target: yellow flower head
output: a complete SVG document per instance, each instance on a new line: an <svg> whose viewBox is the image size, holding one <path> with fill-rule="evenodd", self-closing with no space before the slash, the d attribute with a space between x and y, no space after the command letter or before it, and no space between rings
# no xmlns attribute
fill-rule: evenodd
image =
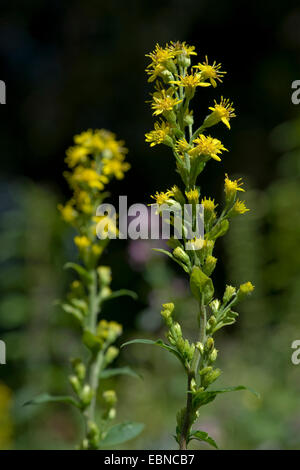
<svg viewBox="0 0 300 470"><path fill-rule="evenodd" d="M60 204L59 203L58 208L64 221L68 223L72 223L75 219L77 215L77 213L71 203L68 203L64 206Z"/></svg>
<svg viewBox="0 0 300 470"><path fill-rule="evenodd" d="M78 189L79 190L75 190L74 197L74 198L76 202L76 207L81 211L86 214L90 214L93 213L93 206L90 195L85 191Z"/></svg>
<svg viewBox="0 0 300 470"><path fill-rule="evenodd" d="M80 146L72 146L74 147L70 147L66 152L66 156L67 155L65 160L69 167L72 168L78 164L79 162L83 162L87 160L87 155L89 154L89 150L87 148Z"/></svg>
<svg viewBox="0 0 300 470"><path fill-rule="evenodd" d="M195 147L188 152L192 157L201 155L210 157L218 161L222 161L218 155L227 150L219 140L212 137L201 134L201 135L194 140Z"/></svg>
<svg viewBox="0 0 300 470"><path fill-rule="evenodd" d="M194 67L200 70L203 80L209 80L213 87L217 86L216 80L217 80L222 83L222 79L221 79L226 72L220 70L222 64L218 64L214 61L212 65L209 65L207 56L205 56L205 62L199 64L195 66Z"/></svg>
<svg viewBox="0 0 300 470"><path fill-rule="evenodd" d="M231 180L229 179L227 174L225 174L225 188L224 186L225 194L227 199L231 199L234 198L238 190L239 191L243 192L245 191L241 186L243 185L242 178L240 178L236 180Z"/></svg>
<svg viewBox="0 0 300 470"><path fill-rule="evenodd" d="M216 209L217 205L214 200L214 199L204 197L201 201L201 203L203 206L205 211L209 212L213 212Z"/></svg>
<svg viewBox="0 0 300 470"><path fill-rule="evenodd" d="M241 215L245 213L251 209L249 209L247 208L244 201L237 200L234 205L232 209L230 211L229 215L232 216L237 215Z"/></svg>
<svg viewBox="0 0 300 470"><path fill-rule="evenodd" d="M185 138L181 138L183 139L178 140L175 145L175 148L178 153L183 154L183 153L188 151L191 147L188 142L187 142Z"/></svg>
<svg viewBox="0 0 300 470"><path fill-rule="evenodd" d="M211 121L215 121L214 124L215 124L221 121L230 129L230 127L229 120L234 117L236 117L235 113L234 112L233 103L230 103L229 99L224 99L222 96L219 104L214 100L215 105L213 106L215 107L209 107L209 110L213 111L212 112L212 113L207 119L211 119Z"/></svg>
<svg viewBox="0 0 300 470"><path fill-rule="evenodd" d="M103 174L109 176L114 176L119 180L124 178L124 173L129 170L130 166L130 164L126 162L123 162L115 158L113 159L105 159L103 165Z"/></svg>
<svg viewBox="0 0 300 470"><path fill-rule="evenodd" d="M157 44L156 45L154 51L148 54L145 55L150 58L152 62L151 63L148 67L153 66L161 65L166 63L169 60L175 58L176 53L174 49L169 47L167 43L166 48L163 48Z"/></svg>
<svg viewBox="0 0 300 470"><path fill-rule="evenodd" d="M172 92L168 93L165 89L161 89L153 94L153 101L151 105L152 109L154 110L153 115L157 115L170 111L178 104L183 101L176 98L172 97Z"/></svg>
<svg viewBox="0 0 300 470"><path fill-rule="evenodd" d="M90 168L86 168L82 166L77 166L74 172L70 177L70 183L76 186L78 184L83 184L87 185L91 188L96 188L100 190L104 189L104 184L108 183L108 177L98 174L94 169Z"/></svg>
<svg viewBox="0 0 300 470"><path fill-rule="evenodd" d="M239 297L243 297L253 292L255 286L249 281L245 283L241 285L240 285L238 293Z"/></svg>
<svg viewBox="0 0 300 470"><path fill-rule="evenodd" d="M193 203L197 203L199 199L199 193L198 189L193 189L189 191L186 191L185 193L187 198L189 202Z"/></svg>
<svg viewBox="0 0 300 470"><path fill-rule="evenodd" d="M193 250L197 251L202 249L205 245L205 240L202 238L197 238L195 237L187 242L185 247L187 251L188 250Z"/></svg>
<svg viewBox="0 0 300 470"><path fill-rule="evenodd" d="M163 120L161 123L157 122L154 125L154 130L146 134L145 133L146 141L147 142L149 142L151 147L155 146L155 145L163 143L165 139L169 134L170 130L170 128L167 123L166 124Z"/></svg>
<svg viewBox="0 0 300 470"><path fill-rule="evenodd" d="M174 51L175 55L177 56L181 54L185 54L186 56L197 55L197 54L195 51L195 46L191 46L187 44L185 43L187 42L181 42L179 41L175 42L171 41L169 46L170 50Z"/></svg>
<svg viewBox="0 0 300 470"><path fill-rule="evenodd" d="M206 87L210 86L210 83L204 82L203 78L201 73L196 73L192 72L191 74L183 76L179 76L178 79L179 80L171 81L169 83L178 85L178 86L187 88L191 91L193 91L196 87L200 86L202 87Z"/></svg>
<svg viewBox="0 0 300 470"><path fill-rule="evenodd" d="M74 241L77 247L81 250L88 248L91 244L90 240L85 236L75 236Z"/></svg>
<svg viewBox="0 0 300 470"><path fill-rule="evenodd" d="M158 205L163 205L163 204L168 202L173 195L173 191L171 190L169 190L165 192L159 192L157 191L154 196L152 194L151 198L155 200Z"/></svg>

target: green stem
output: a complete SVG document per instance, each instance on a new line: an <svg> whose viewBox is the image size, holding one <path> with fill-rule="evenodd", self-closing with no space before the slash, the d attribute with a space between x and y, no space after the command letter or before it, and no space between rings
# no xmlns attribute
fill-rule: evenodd
<svg viewBox="0 0 300 470"><path fill-rule="evenodd" d="M198 371L198 367L201 359L200 353L197 348L192 362L192 369L188 372L187 395L187 399L185 413L181 430L179 441L179 446L180 450L187 450L188 439L189 433L194 420L194 414L192 404L192 399L191 380L196 377ZM199 336L199 340L204 346L206 339L206 307L200 302L199 317L199 325L200 331Z"/></svg>
<svg viewBox="0 0 300 470"><path fill-rule="evenodd" d="M99 375L102 367L104 356L103 349L96 354L92 356L90 362L89 367L88 384L93 392L93 397L90 404L85 411L84 414L86 426L86 434L88 431L88 422L90 421L95 422L96 401L97 397L97 393L99 386ZM90 330L93 334L96 334L97 326L97 320L100 309L99 299L98 294L98 290L97 273L94 269L91 273L91 282L89 286L89 309L88 326Z"/></svg>

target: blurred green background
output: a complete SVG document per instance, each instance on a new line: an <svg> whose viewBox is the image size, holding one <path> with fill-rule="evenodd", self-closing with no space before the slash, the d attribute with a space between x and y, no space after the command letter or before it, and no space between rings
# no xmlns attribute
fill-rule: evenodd
<svg viewBox="0 0 300 470"><path fill-rule="evenodd" d="M227 73L223 86L206 90L194 103L196 118L204 115L212 99L224 95L234 101L238 117L232 123L232 132L218 126L214 132L230 150L221 163L208 165L202 185L204 193L221 198L224 172L246 178L246 196L251 212L233 223L230 231L218 246L219 262L215 277L219 295L225 283L237 284L251 280L256 287L255 294L240 307L239 323L219 334L217 347L221 351L217 362L223 371L219 385L249 385L261 393L260 401L245 392L223 396L204 409L198 426L209 433L224 449L300 449L300 367L291 363L291 343L300 337L299 306L300 298L300 185L300 108L291 102L291 83L300 78L300 8L297 1L210 2L206 0L126 1L79 0L71 2L30 1L2 2L0 25L0 79L6 82L8 103L0 108L1 126L0 244L1 250L0 297L0 338L7 343L7 365L0 365L0 448L38 449L73 448L82 427L77 414L64 406L22 407L25 401L40 392L64 393L68 387L69 357L79 354L79 333L74 323L54 306L55 300L63 296L70 278L62 268L65 261L76 258L70 231L60 220L56 207L69 196L63 177L65 149L72 144L72 135L88 128L109 128L127 143L132 168L124 180L112 184L112 201L116 203L118 194L127 194L130 204L136 202L148 203L150 195L178 181L170 151L161 146L150 150L144 141L144 133L152 129L152 117L147 100L150 89L144 70L148 60L144 57L157 43L183 39L197 47L199 60L205 56L222 63ZM161 302L174 301L187 335L193 334L196 307L190 298L183 274L160 255L152 253L148 242L112 241L103 261L112 265L114 276L113 287L134 289L140 297L138 302L125 298L106 304L104 316L123 322L125 331L122 341L136 337L156 338L165 334L159 315ZM144 379L123 378L112 381L119 394L119 418L145 421L146 427L142 435L126 447L134 449L177 448L173 437L176 411L183 405L185 386L180 368L173 359L157 348L136 345L124 350L117 363L129 365L142 374Z"/></svg>

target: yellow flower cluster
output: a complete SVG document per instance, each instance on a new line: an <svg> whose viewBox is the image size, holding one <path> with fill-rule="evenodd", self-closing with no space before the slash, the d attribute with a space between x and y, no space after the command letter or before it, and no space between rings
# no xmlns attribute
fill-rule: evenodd
<svg viewBox="0 0 300 470"><path fill-rule="evenodd" d="M191 66L191 56L196 55L195 48L183 42L171 42L162 47L157 44L153 52L146 55L152 60L146 69L150 82L155 81L155 91L152 95L151 106L154 116L159 116L162 121L154 123L154 130L145 134L146 140L151 147L161 143L173 148L177 155L182 161L186 160L186 164L190 157L196 156L198 161L194 163L202 172L203 168L198 163L207 161L211 158L220 161L219 154L226 150L219 140L205 134L206 129L221 122L230 130L230 119L235 117L234 108L230 101L221 97L220 101L214 101L214 106L209 107L210 112L198 129L193 133L193 111L188 108L197 88L216 87L218 83L222 83L222 79L227 72L221 70L221 65L215 61L210 64L207 57L196 65Z"/></svg>
<svg viewBox="0 0 300 470"><path fill-rule="evenodd" d="M74 145L67 150L65 160L70 170L64 174L73 192L71 199L64 205L59 205L58 207L64 220L68 223L73 225L77 229L78 233L74 240L82 256L88 256L96 258L102 253L103 249L96 237L96 226L100 219L95 217L97 207L103 200L105 196L104 191L106 186L112 178L122 179L125 172L131 167L125 160L127 150L124 145L124 142L117 140L115 135L107 130L102 129L100 130L88 130L74 137ZM110 232L112 229L113 221L109 220ZM116 228L114 224L115 233Z"/></svg>

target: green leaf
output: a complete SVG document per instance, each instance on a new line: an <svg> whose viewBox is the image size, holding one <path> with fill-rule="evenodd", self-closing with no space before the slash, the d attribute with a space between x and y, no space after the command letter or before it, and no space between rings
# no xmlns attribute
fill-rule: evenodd
<svg viewBox="0 0 300 470"><path fill-rule="evenodd" d="M146 344L155 345L167 350L176 356L180 361L180 362L184 364L183 360L181 356L177 350L173 347L166 344L160 339L155 341L148 339L136 339L129 341L121 345L121 348L131 344Z"/></svg>
<svg viewBox="0 0 300 470"><path fill-rule="evenodd" d="M78 408L80 408L80 403L76 401L73 397L69 396L53 396L46 393L37 396L31 400L30 400L23 405L23 406L32 405L37 405L47 403L63 403L72 405Z"/></svg>
<svg viewBox="0 0 300 470"><path fill-rule="evenodd" d="M209 403L215 399L218 394L226 393L235 391L246 390L250 391L252 393L259 398L260 396L257 392L250 388L240 385L241 386L229 387L217 390L202 391L194 394L193 399L193 407L196 409Z"/></svg>
<svg viewBox="0 0 300 470"><path fill-rule="evenodd" d="M190 281L190 285L191 291L194 296L200 303L203 299L204 304L209 303L213 296L214 292L214 287L211 279L207 276L203 272L198 266L194 266L191 274Z"/></svg>
<svg viewBox="0 0 300 470"><path fill-rule="evenodd" d="M189 437L189 441L193 439L200 440L198 441L203 441L218 449L218 447L216 443L213 438L210 437L207 432L201 431L194 431L196 432L192 432Z"/></svg>
<svg viewBox="0 0 300 470"><path fill-rule="evenodd" d="M120 375L126 375L131 376L137 378L142 378L142 376L137 373L129 367L123 367L121 368L112 368L103 370L100 374L100 378L109 378L113 376Z"/></svg>
<svg viewBox="0 0 300 470"><path fill-rule="evenodd" d="M228 230L229 226L229 223L227 219L223 219L223 220L216 224L213 228L207 235L208 239L213 240L215 240L220 237L225 235Z"/></svg>
<svg viewBox="0 0 300 470"><path fill-rule="evenodd" d="M83 315L81 311L77 308L74 307L69 304L65 303L60 303L61 308L67 313L70 314L78 320L81 324L83 320Z"/></svg>
<svg viewBox="0 0 300 470"><path fill-rule="evenodd" d="M100 442L100 447L102 448L110 446L114 446L125 442L136 437L141 433L144 428L144 424L135 422L124 422L119 424L112 426L108 431L105 438Z"/></svg>
<svg viewBox="0 0 300 470"><path fill-rule="evenodd" d="M92 279L92 278L89 272L82 266L76 263L70 262L69 262L64 265L64 269L72 269L76 271L79 275L82 278L88 281L89 283Z"/></svg>
<svg viewBox="0 0 300 470"><path fill-rule="evenodd" d="M168 256L174 261L180 265L184 270L185 272L189 273L189 270L187 266L179 260L174 257L173 257L172 253L168 251L163 249L153 248L153 251L159 252L164 254Z"/></svg>
<svg viewBox="0 0 300 470"><path fill-rule="evenodd" d="M131 297L135 300L139 299L138 298L137 294L133 291L125 289L120 289L122 290L115 291L110 294L110 295L103 299L105 301L113 299L119 297L123 296L127 296Z"/></svg>

